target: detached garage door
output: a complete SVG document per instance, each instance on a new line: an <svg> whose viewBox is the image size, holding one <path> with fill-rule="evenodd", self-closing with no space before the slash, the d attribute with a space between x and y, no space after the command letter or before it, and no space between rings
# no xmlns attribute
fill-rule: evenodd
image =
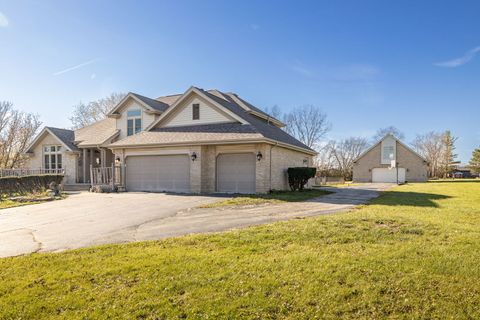
<svg viewBox="0 0 480 320"><path fill-rule="evenodd" d="M377 183L397 183L397 169L395 168L390 169L388 168L374 168L372 171L372 182ZM400 183L404 183L405 181L405 168L398 168L398 182Z"/></svg>
<svg viewBox="0 0 480 320"><path fill-rule="evenodd" d="M190 164L188 155L165 155L163 156L133 156L127 157L126 164L126 183L128 191L143 191L160 192L164 191L173 192L190 192Z"/></svg>
<svg viewBox="0 0 480 320"><path fill-rule="evenodd" d="M250 194L255 193L255 171L256 161L254 153L239 153L237 154L220 154L217 158L217 192L234 193L245 193Z"/></svg>

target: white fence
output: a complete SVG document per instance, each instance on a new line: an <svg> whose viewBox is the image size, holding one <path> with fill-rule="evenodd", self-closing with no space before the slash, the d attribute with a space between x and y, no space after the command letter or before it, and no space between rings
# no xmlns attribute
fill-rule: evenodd
<svg viewBox="0 0 480 320"><path fill-rule="evenodd" d="M0 169L0 177L19 177L33 175L40 175L51 174L62 175L65 173L64 169Z"/></svg>

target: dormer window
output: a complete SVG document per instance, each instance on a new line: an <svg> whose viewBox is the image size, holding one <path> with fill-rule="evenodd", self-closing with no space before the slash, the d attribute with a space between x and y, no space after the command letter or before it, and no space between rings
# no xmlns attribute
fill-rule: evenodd
<svg viewBox="0 0 480 320"><path fill-rule="evenodd" d="M142 129L141 109L135 109L133 110L128 110L127 113L127 136L131 136L131 135L139 133Z"/></svg>
<svg viewBox="0 0 480 320"><path fill-rule="evenodd" d="M195 120L199 120L200 118L200 105L198 104L193 104L192 107L192 119Z"/></svg>

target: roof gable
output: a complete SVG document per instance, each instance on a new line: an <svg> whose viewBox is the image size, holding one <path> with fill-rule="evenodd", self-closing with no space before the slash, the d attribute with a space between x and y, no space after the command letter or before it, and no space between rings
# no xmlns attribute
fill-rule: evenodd
<svg viewBox="0 0 480 320"><path fill-rule="evenodd" d="M128 101L133 99L135 101L141 106L148 112L160 114L166 111L169 107L169 105L163 102L152 99L135 93L129 92L108 114L109 117L117 117L121 111L127 104Z"/></svg>
<svg viewBox="0 0 480 320"><path fill-rule="evenodd" d="M63 145L67 151L77 151L78 149L74 143L74 131L66 129L57 128L51 127L45 127L35 138L28 147L26 151L27 153L32 151L33 148L44 139L45 136L49 134L58 140L59 143Z"/></svg>
<svg viewBox="0 0 480 320"><path fill-rule="evenodd" d="M387 134L381 139L377 142L375 143L366 150L358 157L353 161L356 162L362 158L368 153L381 143L388 138L392 138L406 149L421 159L426 162L428 162L426 159L404 143L392 134Z"/></svg>
<svg viewBox="0 0 480 320"><path fill-rule="evenodd" d="M154 128L158 127L172 116L184 106L184 103L194 96L198 96L204 100L208 103L210 107L215 108L219 112L224 114L226 118L232 121L237 121L244 124L249 123L241 117L234 113L230 110L226 108L221 104L216 101L209 96L205 94L206 92L202 90L192 86L180 97L155 121L147 127L146 131L152 130Z"/></svg>

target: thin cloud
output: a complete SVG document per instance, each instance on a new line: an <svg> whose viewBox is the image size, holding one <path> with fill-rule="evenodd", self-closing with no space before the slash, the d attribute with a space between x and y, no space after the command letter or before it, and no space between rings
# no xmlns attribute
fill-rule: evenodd
<svg viewBox="0 0 480 320"><path fill-rule="evenodd" d="M313 76L313 72L300 61L299 60L295 60L294 63L289 66L291 70L303 76L309 77Z"/></svg>
<svg viewBox="0 0 480 320"><path fill-rule="evenodd" d="M9 22L6 16L1 12L0 13L0 27L8 27L9 23Z"/></svg>
<svg viewBox="0 0 480 320"><path fill-rule="evenodd" d="M57 72L53 73L54 76L56 76L67 73L74 70L81 68L94 63L98 61L98 59L93 59L71 67L65 69Z"/></svg>
<svg viewBox="0 0 480 320"><path fill-rule="evenodd" d="M447 67L452 68L461 66L467 63L473 59L476 55L478 53L480 53L480 46L478 46L474 48L465 53L463 56L458 58L446 61L437 63L434 63L435 66L442 67Z"/></svg>

